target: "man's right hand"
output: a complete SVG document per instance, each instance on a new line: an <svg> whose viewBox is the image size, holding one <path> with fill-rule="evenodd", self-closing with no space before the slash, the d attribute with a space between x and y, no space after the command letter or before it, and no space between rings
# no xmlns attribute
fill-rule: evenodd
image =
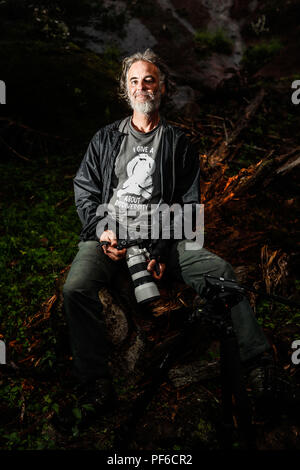
<svg viewBox="0 0 300 470"><path fill-rule="evenodd" d="M107 245L102 245L102 248L105 254L114 261L118 261L126 257L126 247L121 250L120 250L116 248L117 244L117 240L116 235L113 231L109 230L105 230L100 237L100 242L106 241L110 243Z"/></svg>

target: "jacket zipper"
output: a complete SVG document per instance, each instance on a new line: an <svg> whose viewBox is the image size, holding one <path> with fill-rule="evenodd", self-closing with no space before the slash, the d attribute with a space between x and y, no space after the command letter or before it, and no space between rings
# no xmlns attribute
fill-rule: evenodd
<svg viewBox="0 0 300 470"><path fill-rule="evenodd" d="M120 149L121 142L123 137L124 139L125 134L119 133L120 134L116 136L116 139L113 145L111 153L112 153L112 158L110 162L110 166L108 175L108 179L105 192L104 203L107 203L108 201L109 192L111 181L112 174L114 166L115 161L118 154L117 147L119 143L119 149Z"/></svg>

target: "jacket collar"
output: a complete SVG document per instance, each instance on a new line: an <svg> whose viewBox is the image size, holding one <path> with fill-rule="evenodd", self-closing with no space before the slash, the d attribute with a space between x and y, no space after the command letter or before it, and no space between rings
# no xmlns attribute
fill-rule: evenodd
<svg viewBox="0 0 300 470"><path fill-rule="evenodd" d="M115 133L118 135L125 135L124 133L119 131L119 126L120 124L125 118L121 119L120 119L112 123L107 125L106 128L107 130ZM160 120L162 125L165 129L170 127L170 125L167 121L163 116L160 116ZM132 116L131 114L130 117ZM128 115L127 117L129 117Z"/></svg>

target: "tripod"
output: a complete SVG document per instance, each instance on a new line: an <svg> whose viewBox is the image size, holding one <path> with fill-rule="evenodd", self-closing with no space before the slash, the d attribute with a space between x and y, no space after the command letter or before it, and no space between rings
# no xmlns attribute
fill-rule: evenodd
<svg viewBox="0 0 300 470"><path fill-rule="evenodd" d="M208 304L209 307L198 308L193 314L203 323L214 326L217 338L220 342L220 363L221 379L222 401L222 415L221 438L225 447L231 447L233 438L234 424L233 416L237 417L236 418L238 429L243 436L247 447L255 448L255 437L252 425L252 414L250 401L244 383L238 343L233 327L231 317L231 308L242 300L242 295L238 290L234 291L226 289L226 281L222 278L217 278L207 275L205 275Z"/></svg>
<svg viewBox="0 0 300 470"><path fill-rule="evenodd" d="M181 332L177 335L153 372L152 380L144 387L143 391L133 404L126 421L116 433L115 447L121 450L127 449L132 440L137 423L144 413L147 406L151 401L159 387L167 377L168 372L172 366L183 354L186 350L186 346L195 332L195 327L201 324L207 324L213 326L220 342L220 358L222 401L222 437L223 445L227 448L232 446L234 427L234 414L236 418L238 429L243 436L247 447L255 447L255 440L253 431L250 401L244 384L237 338L233 329L231 317L231 308L242 300L243 295L235 281L227 281L222 278L214 278L208 274L205 278L208 303L203 308L199 307L189 315ZM150 377L145 377L146 381Z"/></svg>

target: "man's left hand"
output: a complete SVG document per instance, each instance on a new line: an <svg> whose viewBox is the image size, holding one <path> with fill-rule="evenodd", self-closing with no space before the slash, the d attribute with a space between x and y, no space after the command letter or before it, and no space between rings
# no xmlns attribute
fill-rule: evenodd
<svg viewBox="0 0 300 470"><path fill-rule="evenodd" d="M159 263L154 259L152 259L148 261L147 271L151 272L151 273L154 279L159 280L161 279L163 275L166 268L166 264L164 263ZM157 262L160 270L159 276L156 272L155 266Z"/></svg>

